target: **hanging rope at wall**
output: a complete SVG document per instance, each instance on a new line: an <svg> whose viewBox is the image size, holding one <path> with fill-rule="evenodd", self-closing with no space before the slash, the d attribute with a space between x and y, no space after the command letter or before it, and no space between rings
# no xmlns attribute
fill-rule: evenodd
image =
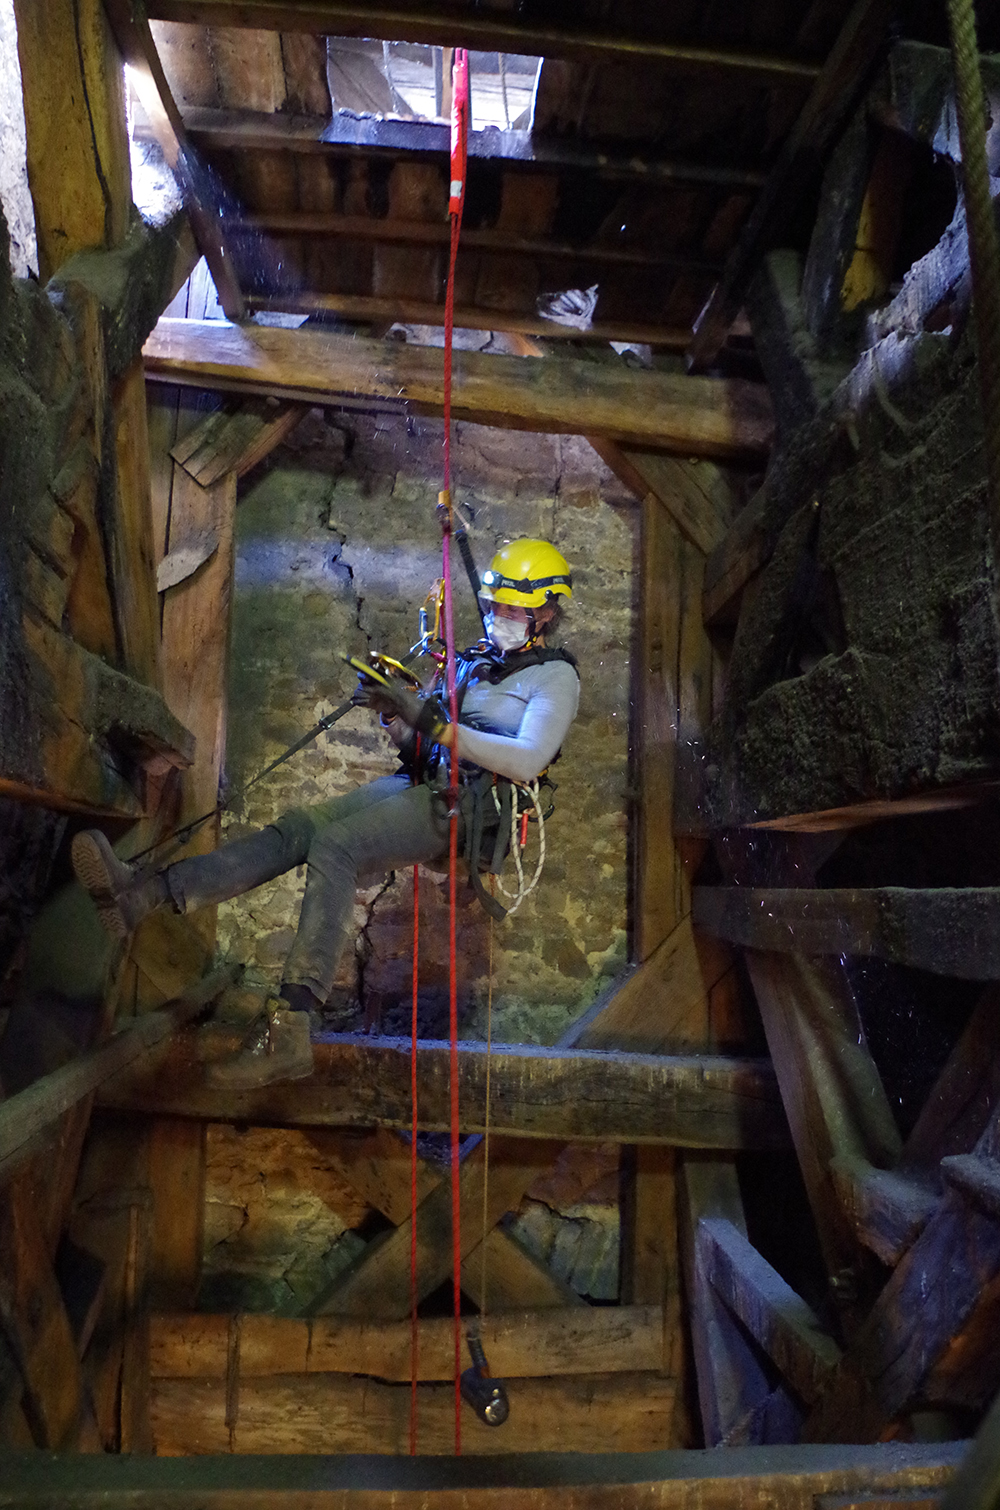
<svg viewBox="0 0 1000 1510"><path fill-rule="evenodd" d="M962 177L967 213L969 249L988 488L988 514L992 550L991 571L994 617L1000 625L1000 247L994 215L986 150L986 109L977 46L973 0L947 0L956 91L956 104L962 160Z"/></svg>

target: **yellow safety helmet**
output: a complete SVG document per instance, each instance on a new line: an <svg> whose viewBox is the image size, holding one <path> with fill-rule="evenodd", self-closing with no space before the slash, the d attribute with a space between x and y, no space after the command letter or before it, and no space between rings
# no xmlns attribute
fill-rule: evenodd
<svg viewBox="0 0 1000 1510"><path fill-rule="evenodd" d="M534 539L518 539L502 547L495 555L488 570L482 574L481 597L487 600L528 608L539 608L551 597L556 595L571 596L572 578L568 562L550 542Z"/></svg>

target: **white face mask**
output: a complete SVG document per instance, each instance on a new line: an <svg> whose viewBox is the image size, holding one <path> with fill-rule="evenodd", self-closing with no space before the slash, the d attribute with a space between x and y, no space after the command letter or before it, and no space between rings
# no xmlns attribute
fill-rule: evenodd
<svg viewBox="0 0 1000 1510"><path fill-rule="evenodd" d="M510 619L496 617L491 613L486 614L486 634L493 646L501 653L507 653L524 647L528 640L531 628L528 623Z"/></svg>

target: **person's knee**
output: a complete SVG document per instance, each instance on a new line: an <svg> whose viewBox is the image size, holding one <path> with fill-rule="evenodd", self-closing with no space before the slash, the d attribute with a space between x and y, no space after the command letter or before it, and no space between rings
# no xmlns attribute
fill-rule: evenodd
<svg viewBox="0 0 1000 1510"><path fill-rule="evenodd" d="M315 822L306 808L297 808L289 810L276 819L268 826L276 830L287 848L307 855L318 833Z"/></svg>

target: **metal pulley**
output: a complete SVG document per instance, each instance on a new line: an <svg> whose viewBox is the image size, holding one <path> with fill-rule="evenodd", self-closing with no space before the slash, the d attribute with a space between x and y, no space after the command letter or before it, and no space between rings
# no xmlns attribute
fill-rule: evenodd
<svg viewBox="0 0 1000 1510"><path fill-rule="evenodd" d="M505 1423L509 1415L509 1401L504 1382L491 1378L489 1367L480 1337L470 1330L466 1335L473 1366L462 1373L460 1380L460 1389L462 1397L484 1423L496 1427Z"/></svg>

